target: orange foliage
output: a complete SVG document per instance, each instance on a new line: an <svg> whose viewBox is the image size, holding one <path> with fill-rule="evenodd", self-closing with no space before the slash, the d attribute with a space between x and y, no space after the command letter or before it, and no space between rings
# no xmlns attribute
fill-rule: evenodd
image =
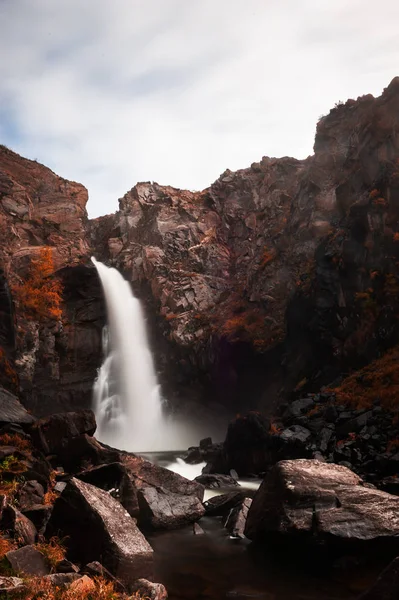
<svg viewBox="0 0 399 600"><path fill-rule="evenodd" d="M54 568L58 562L64 559L66 552L65 548L59 538L53 536L49 541L45 543L41 543L37 544L37 548L46 558L51 567Z"/></svg>
<svg viewBox="0 0 399 600"><path fill-rule="evenodd" d="M399 411L399 347L395 347L380 358L361 370L354 373L345 379L340 386L330 391L334 391L336 395L336 399L338 403L346 404L359 408L370 408L377 399L384 408L395 412Z"/></svg>
<svg viewBox="0 0 399 600"><path fill-rule="evenodd" d="M57 320L61 319L62 313L61 305L63 288L59 280L54 278L54 265L52 251L51 247L45 247L40 250L39 257L32 259L28 277L24 282L13 287L13 292L18 302L26 317L30 319L53 319Z"/></svg>
<svg viewBox="0 0 399 600"><path fill-rule="evenodd" d="M273 250L269 250L265 245L264 250L261 259L260 264L260 268L264 268L268 264L275 258L275 251Z"/></svg>
<svg viewBox="0 0 399 600"><path fill-rule="evenodd" d="M399 232L395 232L397 233L394 233L393 238L394 242L399 242Z"/></svg>
<svg viewBox="0 0 399 600"><path fill-rule="evenodd" d="M16 549L16 543L6 538L0 536L0 561L4 558L5 554L10 551Z"/></svg>
<svg viewBox="0 0 399 600"><path fill-rule="evenodd" d="M13 598L20 600L117 600L149 600L149 598L141 596L138 592L129 595L115 591L114 584L101 577L93 578L95 589L89 589L82 586L71 586L69 590L59 586L55 586L47 578L33 577L24 581L24 587L22 592L13 592Z"/></svg>
<svg viewBox="0 0 399 600"><path fill-rule="evenodd" d="M270 426L270 434L275 435L281 432L282 428L277 425L274 421L271 421Z"/></svg>
<svg viewBox="0 0 399 600"><path fill-rule="evenodd" d="M31 452L32 449L29 440L26 439L17 434L10 434L7 433L0 435L0 445L5 446L11 446L25 452Z"/></svg>
<svg viewBox="0 0 399 600"><path fill-rule="evenodd" d="M374 189L370 192L369 196L372 200L374 198L378 198L380 195L380 191L378 189Z"/></svg>
<svg viewBox="0 0 399 600"><path fill-rule="evenodd" d="M386 207L388 204L387 200L381 197L379 197L373 199L373 205L382 207Z"/></svg>

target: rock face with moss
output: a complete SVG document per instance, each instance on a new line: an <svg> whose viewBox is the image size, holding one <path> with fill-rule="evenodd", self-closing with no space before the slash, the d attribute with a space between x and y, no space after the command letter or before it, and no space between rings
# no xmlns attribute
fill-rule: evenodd
<svg viewBox="0 0 399 600"><path fill-rule="evenodd" d="M139 183L121 199L118 213L87 222L85 210L86 192L80 185L67 182L39 164L21 158L4 148L0 150L0 225L4 241L0 250L3 273L0 308L5 316L0 331L6 359L19 377L28 405L42 412L88 404L92 379L100 362L100 334L105 315L99 285L89 261L90 253L121 270L145 304L157 365L167 397L176 400L196 394L196 398L221 401L231 408L269 408L273 400L295 390L314 391L341 373L364 364L395 343L398 337L399 257L399 139L396 133L399 113L399 78L395 78L378 99L368 95L337 106L318 122L313 155L305 160L266 158L238 172L225 171L211 187L201 192L184 191L154 183ZM8 286L25 276L31 258L43 245L54 248L54 269L64 285L63 323L25 322L22 309L16 305L17 333L14 339ZM17 363L11 363L15 348Z"/></svg>

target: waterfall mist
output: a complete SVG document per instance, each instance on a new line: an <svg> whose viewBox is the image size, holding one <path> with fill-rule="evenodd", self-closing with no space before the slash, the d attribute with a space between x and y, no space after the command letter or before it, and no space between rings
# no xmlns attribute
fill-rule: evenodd
<svg viewBox="0 0 399 600"><path fill-rule="evenodd" d="M103 330L103 346L104 360L94 384L94 409L98 426L96 437L103 442L117 448L137 452L163 450L181 450L199 441L194 432L170 417L164 416L160 388L156 375L152 356L148 342L145 321L139 300L133 295L130 285L117 270L106 266L92 257L93 262L100 278L106 302L108 326Z"/></svg>

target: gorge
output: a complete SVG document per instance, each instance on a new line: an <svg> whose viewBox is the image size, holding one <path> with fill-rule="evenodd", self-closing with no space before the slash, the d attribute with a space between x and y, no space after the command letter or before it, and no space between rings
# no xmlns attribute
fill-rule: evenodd
<svg viewBox="0 0 399 600"><path fill-rule="evenodd" d="M24 538L33 546L44 532L48 541L60 531L73 540L67 556L82 568L100 556L78 536L79 511L104 524L90 534L106 548L104 566L131 586L123 558L139 552L144 577L153 578L150 565L153 558L142 531L155 549L155 560L181 544L180 563L191 573L185 559L195 545L218 556L210 539L216 529L225 547L231 536L238 549L219 554L238 565L243 550L248 571L263 560L254 549L271 543L288 555L286 566L294 581L307 580L309 598L355 597L377 578L369 560L378 545L379 570L399 553L397 534L399 407L399 77L394 78L378 99L370 95L338 104L317 123L313 155L304 160L266 157L235 173L227 169L210 187L198 193L149 182L138 183L122 197L117 213L90 220L86 215L87 191L81 184L66 181L44 166L0 145L0 438L5 461L11 456L23 462L23 477L42 486L40 515L49 512L47 524L38 521L36 534ZM189 481L132 453L187 449L186 462L205 467L199 481ZM328 566L328 576L312 591L313 574L295 571L296 534L312 561L320 549L321 573ZM353 574L350 559L343 567L339 560L355 555L362 577L370 569L375 579L329 587L331 570ZM192 594L178 595L167 559L157 570L173 589L171 598L196 598L208 593L206 573ZM229 571L222 586L203 597L246 597L247 578L243 577L241 592L229 588ZM188 541L174 529L196 525L201 517L208 541ZM22 484L17 482L5 515L16 525ZM283 574L264 598L290 598L298 590L279 588ZM124 523L137 543L132 550L108 513ZM264 479L259 492L236 484L238 478ZM204 485L221 493L219 500L204 500ZM266 553L265 563L272 573L276 557ZM363 598L391 600L396 596L370 595ZM114 526L118 532L118 552L112 544ZM91 412L93 382L96 420ZM260 588L266 582L254 567ZM6 469L11 487L16 476ZM42 499L52 491L50 507ZM21 512L30 519L31 504Z"/></svg>

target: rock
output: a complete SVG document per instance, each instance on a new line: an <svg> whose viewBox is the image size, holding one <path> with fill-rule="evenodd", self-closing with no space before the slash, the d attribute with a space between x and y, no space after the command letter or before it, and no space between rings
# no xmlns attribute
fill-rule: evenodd
<svg viewBox="0 0 399 600"><path fill-rule="evenodd" d="M62 454L64 447L71 439L83 434L94 435L96 428L95 416L92 410L82 410L75 412L67 412L59 414L54 414L44 418L37 420L31 430L31 436L34 443L45 455L55 454L57 455Z"/></svg>
<svg viewBox="0 0 399 600"><path fill-rule="evenodd" d="M93 561L87 564L82 570L82 572L87 574L92 577L103 577L108 580L112 582L116 591L122 593L126 593L126 587L107 570L99 561Z"/></svg>
<svg viewBox="0 0 399 600"><path fill-rule="evenodd" d="M34 525L36 527L38 534L44 534L46 526L50 518L53 509L52 505L33 505L28 509L24 509L23 513Z"/></svg>
<svg viewBox="0 0 399 600"><path fill-rule="evenodd" d="M258 413L249 413L248 415L236 418L229 426L224 444L226 467L227 474L232 469L236 470L241 477L252 473L258 473L264 471L270 463L271 457L271 450L273 441L270 432L270 421Z"/></svg>
<svg viewBox="0 0 399 600"><path fill-rule="evenodd" d="M18 577L14 577L0 576L0 596L6 593L6 598L12 597L14 592L20 594L24 588L24 580Z"/></svg>
<svg viewBox="0 0 399 600"><path fill-rule="evenodd" d="M82 434L73 438L67 439L63 447L59 452L57 456L57 461L64 467L67 472L74 473L81 471L89 465L95 466L119 461L120 457L119 451L105 447L94 438L86 434Z"/></svg>
<svg viewBox="0 0 399 600"><path fill-rule="evenodd" d="M204 493L204 486L195 481L191 481L180 475L134 455L126 453L121 453L121 462L125 467L134 486L138 490L145 488L151 487L180 495L195 496L202 502Z"/></svg>
<svg viewBox="0 0 399 600"><path fill-rule="evenodd" d="M68 537L67 543L69 547L71 559L87 564L92 561L101 560L105 567L119 579L123 582L128 583L143 575L152 577L153 565L153 552L151 547L138 529L134 521L120 503L106 492L73 477L67 484L65 489L55 503L52 515L47 528L47 535L60 534Z"/></svg>
<svg viewBox="0 0 399 600"><path fill-rule="evenodd" d="M201 502L197 496L191 496L176 494L165 490L161 490L151 487L143 488L138 491L138 498L140 510L139 522L141 526L157 529L170 529L177 528L199 519L204 515L205 510Z"/></svg>
<svg viewBox="0 0 399 600"><path fill-rule="evenodd" d="M214 488L224 488L233 486L237 486L239 485L235 479L228 475L212 474L203 474L196 477L194 480L205 486L207 488L213 489Z"/></svg>
<svg viewBox="0 0 399 600"><path fill-rule="evenodd" d="M34 544L36 542L37 534L36 528L30 519L24 515L12 505L8 504L4 510L1 523L1 527L13 535L16 539L21 540L23 544L28 545Z"/></svg>
<svg viewBox="0 0 399 600"><path fill-rule="evenodd" d="M15 572L27 575L42 576L46 575L50 573L50 568L44 556L32 545L27 545L18 549L7 552L5 556L10 566Z"/></svg>
<svg viewBox="0 0 399 600"><path fill-rule="evenodd" d="M204 530L202 528L198 523L194 523L193 526L193 531L194 535L201 535L205 534Z"/></svg>
<svg viewBox="0 0 399 600"><path fill-rule="evenodd" d="M303 446L308 442L311 437L311 432L307 429L299 425L293 425L283 431L280 435L281 439L292 444Z"/></svg>
<svg viewBox="0 0 399 600"><path fill-rule="evenodd" d="M29 508L34 505L41 504L43 503L44 493L44 488L38 481L34 480L29 481L24 483L18 494L18 502L19 508L23 511Z"/></svg>
<svg viewBox="0 0 399 600"><path fill-rule="evenodd" d="M230 510L239 504L245 497L245 492L243 491L228 492L230 493L218 495L211 498L204 502L205 511L207 516L226 516Z"/></svg>
<svg viewBox="0 0 399 600"><path fill-rule="evenodd" d="M72 583L80 579L82 575L76 572L56 572L58 573L53 573L45 576L44 579L50 582L52 585L63 588L70 588Z"/></svg>
<svg viewBox="0 0 399 600"><path fill-rule="evenodd" d="M101 465L77 474L77 478L110 492L112 496L118 500L131 516L137 518L139 514L139 508L136 488L133 484L128 472L122 463L111 463L107 465Z"/></svg>
<svg viewBox="0 0 399 600"><path fill-rule="evenodd" d="M35 422L35 418L30 414L27 411L13 394L0 387L0 424L5 424L9 423L16 424L23 426L27 426L32 424Z"/></svg>
<svg viewBox="0 0 399 600"><path fill-rule="evenodd" d="M82 596L84 597L96 591L96 586L94 582L91 578L86 575L82 575L75 579L69 586L70 591L78 596Z"/></svg>
<svg viewBox="0 0 399 600"><path fill-rule="evenodd" d="M188 464L198 464L202 462L203 461L203 457L200 451L199 447L189 447L187 453L184 457L184 461Z"/></svg>
<svg viewBox="0 0 399 600"><path fill-rule="evenodd" d="M199 445L200 450L207 450L213 447L212 438L210 437L206 437L208 438L201 439Z"/></svg>
<svg viewBox="0 0 399 600"><path fill-rule="evenodd" d="M133 593L138 592L142 596L151 600L165 600L169 597L165 587L161 584L157 583L153 583L145 579L139 579L131 586L131 590Z"/></svg>
<svg viewBox="0 0 399 600"><path fill-rule="evenodd" d="M64 558L64 559L58 561L55 566L56 573L63 574L78 573L80 568L70 561L68 559Z"/></svg>
<svg viewBox="0 0 399 600"><path fill-rule="evenodd" d="M343 423L338 427L337 432L341 437L347 436L350 433L357 433L361 431L361 430L368 422L372 417L373 413L372 411L368 411L362 413L362 414Z"/></svg>
<svg viewBox="0 0 399 600"><path fill-rule="evenodd" d="M288 418L298 417L310 411L314 407L315 403L313 398L305 398L294 401L290 404L286 411L284 415L284 419L290 419Z"/></svg>
<svg viewBox="0 0 399 600"><path fill-rule="evenodd" d="M0 494L0 523L2 518L3 512L7 505L7 496L4 494Z"/></svg>
<svg viewBox="0 0 399 600"><path fill-rule="evenodd" d="M231 509L228 516L224 526L227 529L231 536L241 538L245 537L244 533L248 512L252 503L252 498L245 498L242 502L235 507Z"/></svg>
<svg viewBox="0 0 399 600"><path fill-rule="evenodd" d="M386 545L398 543L399 525L399 498L369 487L354 473L345 467L311 460L300 459L282 461L275 465L263 482L255 496L247 520L245 535L253 540L258 540L266 537L272 533L288 534L321 540L335 540L343 545L356 541L368 541L377 540Z"/></svg>
<svg viewBox="0 0 399 600"><path fill-rule="evenodd" d="M358 600L397 600L399 597L399 557L395 558L381 574L373 586L367 591L360 596Z"/></svg>

